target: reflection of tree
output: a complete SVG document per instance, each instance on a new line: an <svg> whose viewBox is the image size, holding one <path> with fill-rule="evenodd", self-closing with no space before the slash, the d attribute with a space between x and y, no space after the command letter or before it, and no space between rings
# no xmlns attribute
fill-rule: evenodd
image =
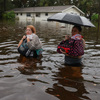
<svg viewBox="0 0 100 100"><path fill-rule="evenodd" d="M53 88L49 88L45 91L48 93L53 95L57 97L61 100L81 100L86 99L91 100L87 97L83 95L87 93L87 91L85 89L84 85L82 81L83 80L81 72L82 68L83 67L74 67L70 66L66 66L63 68L59 68L59 72L58 72L53 76L55 77L54 80L59 82L54 84L53 83Z"/></svg>
<svg viewBox="0 0 100 100"><path fill-rule="evenodd" d="M20 67L18 67L18 70L23 74L34 74L34 71L37 70L37 63L41 64L42 62L41 63L41 58L42 56L38 58L27 58L21 55L20 56L18 59L18 62L22 63L24 65Z"/></svg>

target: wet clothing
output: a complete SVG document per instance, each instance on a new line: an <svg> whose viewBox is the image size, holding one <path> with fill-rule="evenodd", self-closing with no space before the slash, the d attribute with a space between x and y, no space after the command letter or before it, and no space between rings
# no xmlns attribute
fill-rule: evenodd
<svg viewBox="0 0 100 100"><path fill-rule="evenodd" d="M83 42L82 37L83 39L82 35L78 34L77 34L75 35L74 35L69 39L65 41L63 41L57 46L60 48L57 48L57 52L59 53L63 53L60 51L61 47L66 48L70 48L67 50L69 51L65 53L69 56L67 56L65 54L65 64L72 65L82 64L81 63L82 59L78 57L81 56L84 54L84 49Z"/></svg>
<svg viewBox="0 0 100 100"><path fill-rule="evenodd" d="M28 46L30 50L39 49L43 48L42 47L42 44L39 39L37 35L36 34L32 34L32 39L29 40L31 41L27 43Z"/></svg>
<svg viewBox="0 0 100 100"><path fill-rule="evenodd" d="M65 56L65 64L72 65L82 65L82 58L76 58L68 56Z"/></svg>

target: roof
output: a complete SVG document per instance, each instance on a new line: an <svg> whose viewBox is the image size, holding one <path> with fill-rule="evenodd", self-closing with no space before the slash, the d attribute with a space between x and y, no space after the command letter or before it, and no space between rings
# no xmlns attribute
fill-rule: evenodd
<svg viewBox="0 0 100 100"><path fill-rule="evenodd" d="M16 8L12 10L17 13L18 12L61 12L66 9L74 7L75 9L76 7L78 11L79 10L76 6L72 5L68 5L64 6L54 6L40 7L34 7L20 8ZM79 11L82 13L83 13L81 10Z"/></svg>

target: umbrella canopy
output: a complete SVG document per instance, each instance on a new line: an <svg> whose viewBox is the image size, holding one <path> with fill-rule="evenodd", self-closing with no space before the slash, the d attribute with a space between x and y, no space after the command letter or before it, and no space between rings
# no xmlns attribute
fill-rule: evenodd
<svg viewBox="0 0 100 100"><path fill-rule="evenodd" d="M78 25L88 27L95 27L86 17L73 14L63 13L59 13L55 14L47 19L47 21L56 21L69 24Z"/></svg>

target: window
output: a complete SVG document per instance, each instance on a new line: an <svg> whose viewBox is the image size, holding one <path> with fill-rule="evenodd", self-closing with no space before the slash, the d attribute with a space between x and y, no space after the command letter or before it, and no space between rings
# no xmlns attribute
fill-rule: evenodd
<svg viewBox="0 0 100 100"><path fill-rule="evenodd" d="M72 11L71 14L74 14Z"/></svg>
<svg viewBox="0 0 100 100"><path fill-rule="evenodd" d="M73 12L70 13L73 14L77 15L77 13Z"/></svg>
<svg viewBox="0 0 100 100"><path fill-rule="evenodd" d="M31 17L31 13L27 13L27 17Z"/></svg>
<svg viewBox="0 0 100 100"><path fill-rule="evenodd" d="M48 13L45 13L45 16L48 16Z"/></svg>
<svg viewBox="0 0 100 100"><path fill-rule="evenodd" d="M18 13L15 14L18 15Z"/></svg>
<svg viewBox="0 0 100 100"><path fill-rule="evenodd" d="M36 13L36 17L40 17L40 13Z"/></svg>
<svg viewBox="0 0 100 100"><path fill-rule="evenodd" d="M19 14L22 16L22 13Z"/></svg>

